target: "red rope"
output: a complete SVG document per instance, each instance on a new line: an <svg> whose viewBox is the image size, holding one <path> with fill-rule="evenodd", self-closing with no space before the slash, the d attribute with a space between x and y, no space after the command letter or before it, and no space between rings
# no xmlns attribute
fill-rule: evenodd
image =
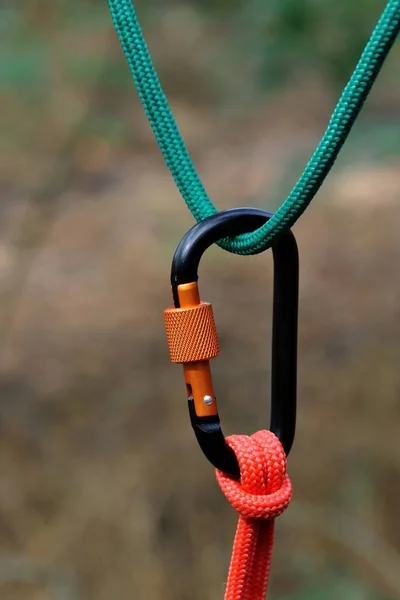
<svg viewBox="0 0 400 600"><path fill-rule="evenodd" d="M235 479L217 470L216 473L218 482L223 492L231 504L239 513L239 521L235 537L225 596L225 600L265 600L274 538L274 520L288 507L292 494L292 486L286 471L287 464L285 452L279 440L272 432L263 430L256 433L251 436L237 435L227 438L228 443L236 454L240 469L240 480Z"/></svg>

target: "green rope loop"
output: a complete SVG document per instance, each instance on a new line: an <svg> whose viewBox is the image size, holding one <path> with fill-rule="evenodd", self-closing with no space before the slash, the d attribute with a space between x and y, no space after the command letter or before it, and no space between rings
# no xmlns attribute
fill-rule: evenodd
<svg viewBox="0 0 400 600"><path fill-rule="evenodd" d="M389 0L334 111L324 134L301 176L285 200L268 223L256 231L230 239L220 240L219 245L227 251L242 255L256 254L265 250L282 231L293 226L315 196L333 165L359 113L400 30L400 0ZM183 198L196 220L200 221L217 212L198 175L167 101L154 66L131 0L108 0L111 15L143 106L167 165Z"/></svg>

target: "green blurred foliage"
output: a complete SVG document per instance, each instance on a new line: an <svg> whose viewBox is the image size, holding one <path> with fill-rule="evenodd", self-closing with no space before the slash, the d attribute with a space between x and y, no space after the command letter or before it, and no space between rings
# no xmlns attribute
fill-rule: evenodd
<svg viewBox="0 0 400 600"><path fill-rule="evenodd" d="M279 84L294 76L301 69L313 69L323 74L327 82L336 87L343 85L360 54L385 4L378 0L305 0L301 2L289 0L193 0L184 3L170 2L167 8L162 0L141 1L136 4L141 15L146 19L146 14L156 14L174 7L190 6L206 21L208 26L221 28L221 36L227 44L225 49L235 61L257 60L259 82L264 89L273 84Z"/></svg>
<svg viewBox="0 0 400 600"><path fill-rule="evenodd" d="M139 0L134 3L168 98L208 108L220 122L245 116L253 107L262 105L267 94L278 94L283 89L294 90L316 80L337 99L383 7L383 2L376 0L306 0L300 3L294 0L192 0L187 1ZM131 131L135 137L135 122L126 128L126 111L120 104L121 93L131 94L133 89L131 77L115 36L107 3L94 0L51 0L19 0L19 3L5 3L0 6L1 42L0 65L0 86L7 94L8 103L17 116L4 121L2 143L13 151L33 145L41 133L35 126L38 116L47 114L50 94L63 94L70 104L52 118L55 128L60 130L69 127L69 116L79 109L79 96L95 88L97 96L82 127L82 135L98 135L110 144L122 146L129 144ZM393 51L381 77L377 94L387 98L400 87L398 46ZM380 155L399 151L399 140L393 129L380 127L367 151ZM363 151L364 142L357 143L357 131L353 142Z"/></svg>
<svg viewBox="0 0 400 600"><path fill-rule="evenodd" d="M253 72L259 86L264 90L272 86L285 83L303 71L315 71L334 87L342 86L349 75L383 7L383 2L376 0L307 0L300 2L293 0L192 0L185 2L154 0L139 0L134 3L143 24L157 27L166 15L191 10L192 21L200 27L204 38L215 37L213 47L216 52L225 54L226 62L219 62L222 68L230 68L240 76L242 69L251 63L254 67ZM53 24L62 21L64 28L72 27L79 29L90 27L91 32L104 26L110 19L106 3L88 0L84 2L52 0L52 10L43 11L41 2L25 3L24 8L17 5L0 8L3 36L0 69L0 80L19 85L30 86L33 80L40 85L44 82L43 75L48 59L43 43L43 30L50 31ZM93 69L81 66L81 72L85 74Z"/></svg>

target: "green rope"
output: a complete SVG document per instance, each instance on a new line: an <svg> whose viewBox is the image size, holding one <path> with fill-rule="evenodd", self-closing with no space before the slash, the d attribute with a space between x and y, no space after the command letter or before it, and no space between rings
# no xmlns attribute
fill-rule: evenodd
<svg viewBox="0 0 400 600"><path fill-rule="evenodd" d="M301 176L286 199L268 223L252 233L245 234L232 239L220 240L219 245L230 252L243 255L256 254L265 250L280 233L293 225L315 196L334 163L345 141L400 30L400 0L389 0L334 111L324 134ZM197 173L164 94L145 41L131 0L108 0L113 21L137 88L138 93L167 165L186 203L196 220L200 221L217 212L208 195Z"/></svg>

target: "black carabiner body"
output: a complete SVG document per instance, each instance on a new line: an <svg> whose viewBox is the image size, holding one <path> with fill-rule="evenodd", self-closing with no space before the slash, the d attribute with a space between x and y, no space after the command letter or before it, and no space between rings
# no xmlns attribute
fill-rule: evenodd
<svg viewBox="0 0 400 600"><path fill-rule="evenodd" d="M280 440L288 455L294 441L296 419L298 299L299 263L297 245L293 234L290 230L283 233L272 246L274 270L272 346L270 429ZM186 284L197 283L199 263L205 250L222 238L235 236L255 230L271 218L272 214L262 210L250 208L239 208L218 213L193 226L185 235L178 246L173 259L171 273L171 280L175 311L181 308L180 291ZM235 454L226 442L221 427L216 404L212 414L199 415L196 409L196 403L187 379L188 399L191 422L198 442L203 452L210 462L218 469L233 476L239 476L239 467ZM211 380L209 394L206 390L204 397L205 401L214 399ZM196 368L194 360L190 366ZM192 339L187 342L197 342ZM195 330L191 335L196 336Z"/></svg>

